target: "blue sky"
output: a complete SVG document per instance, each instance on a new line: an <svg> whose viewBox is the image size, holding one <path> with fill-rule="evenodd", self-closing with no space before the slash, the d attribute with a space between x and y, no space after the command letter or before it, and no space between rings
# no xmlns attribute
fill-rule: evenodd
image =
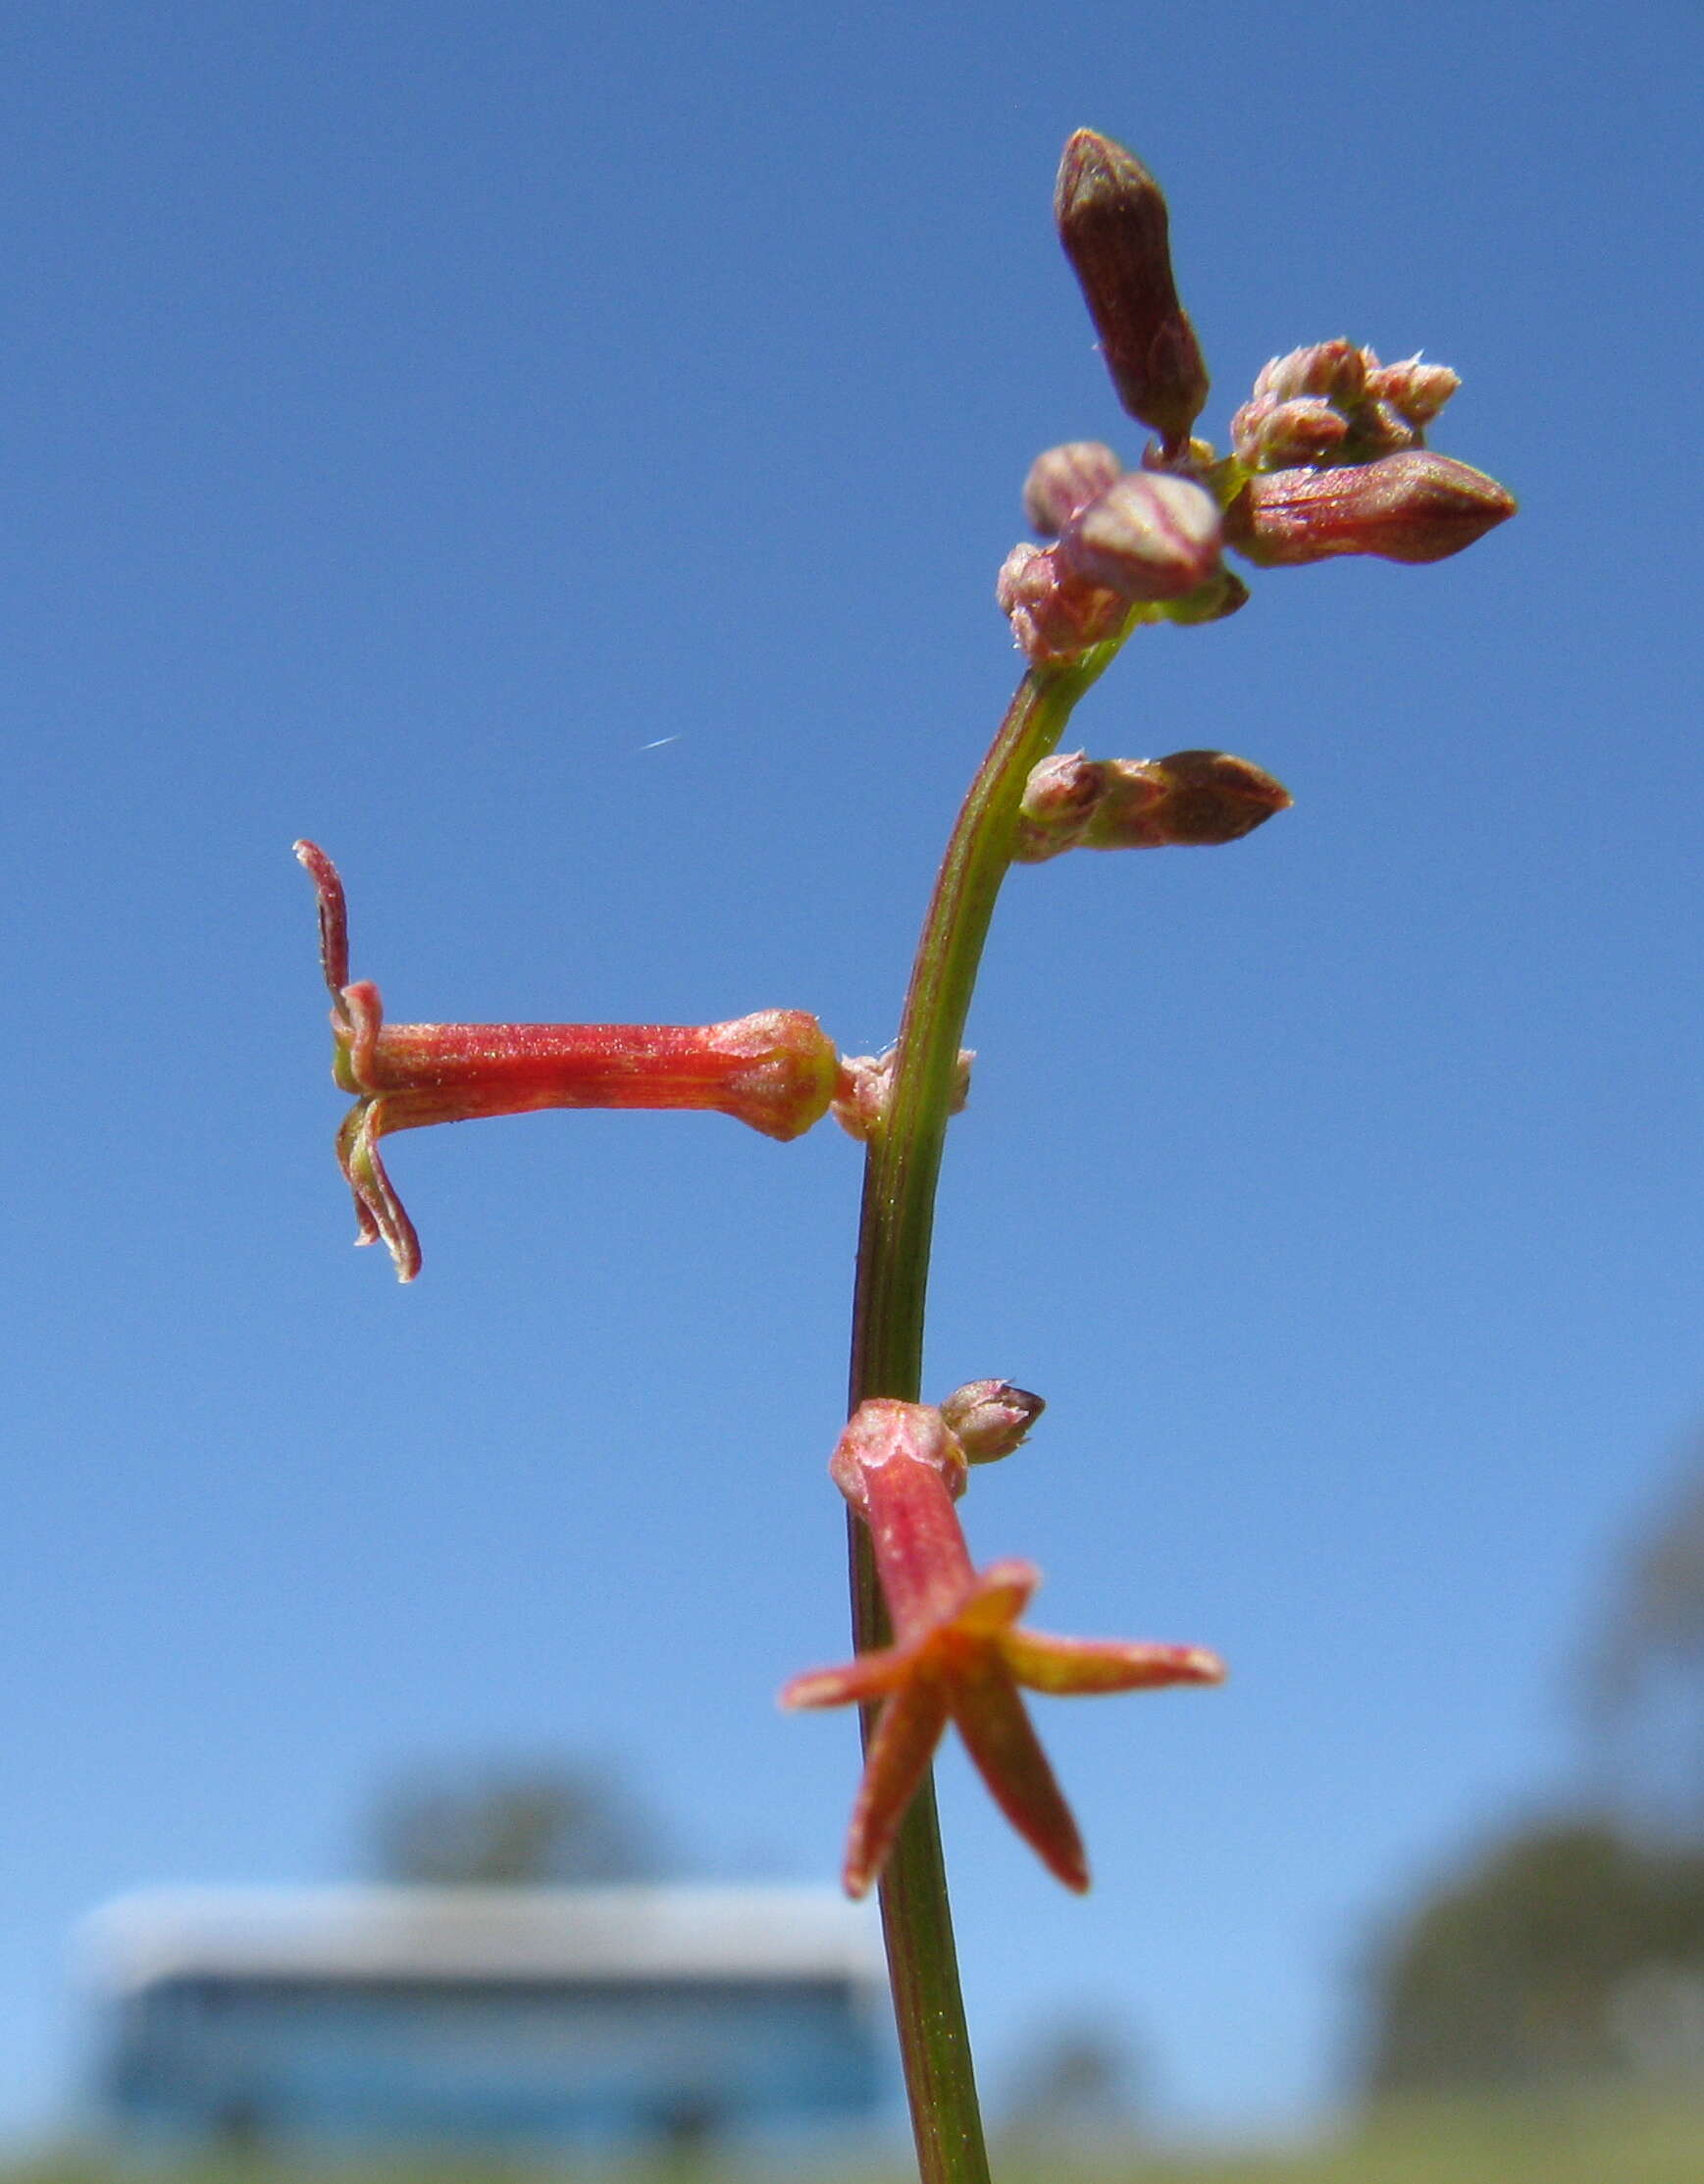
<svg viewBox="0 0 1704 2184"><path fill-rule="evenodd" d="M349 1247L300 832L344 867L356 957L398 1018L697 1019L805 1007L852 1053L889 1038L937 850L1016 671L991 594L1031 455L1059 439L1102 436L1135 457L1048 217L1058 148L1083 123L1129 141L1168 187L1181 285L1213 368L1215 435L1268 354L1334 334L1451 362L1466 381L1434 442L1502 476L1524 512L1460 561L1274 572L1233 623L1141 638L1081 711L1077 739L1102 756L1219 744L1279 773L1297 809L1228 852L1067 859L1012 877L973 1019L977 1087L949 1148L935 1274L930 1386L1004 1372L1049 1396L1044 1427L966 1505L973 1548L1041 1562L1045 1627L1213 1642L1234 1665L1227 1690L1044 1711L1099 1877L1079 1904L1006 1837L956 1754L941 1778L969 1998L993 2095L1039 2030L1097 2009L1145 2053L1157 2108L1178 2127L1236 2130L1317 2110L1344 2082L1355 1966L1375 1924L1459 1847L1575 1780L1564 1678L1607 1563L1704 1405L1697 965L1695 481L1681 473L1696 386L1696 10L1566 5L1026 7L43 6L6 19L13 1124L4 1144L18 1280L7 1318L0 1843L0 2130L35 2133L71 2108L83 2046L63 1963L74 1918L132 1884L341 1878L375 1789L409 1765L554 1751L617 1764L701 1873L830 1878L855 1771L851 1724L774 1711L784 1676L845 1652L841 1509L822 1470L839 1425L858 1159L837 1132L781 1149L715 1117L544 1116L403 1139L393 1162L428 1254L412 1292Z"/></svg>

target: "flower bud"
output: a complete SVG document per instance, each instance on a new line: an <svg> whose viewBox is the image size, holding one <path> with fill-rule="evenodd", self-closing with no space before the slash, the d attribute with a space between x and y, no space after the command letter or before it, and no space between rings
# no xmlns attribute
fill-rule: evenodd
<svg viewBox="0 0 1704 2184"><path fill-rule="evenodd" d="M1042 862L1078 845L1105 792L1105 766L1080 753L1055 754L1039 762L1028 775L1020 806L1018 838L1013 851L1014 861Z"/></svg>
<svg viewBox="0 0 1704 2184"><path fill-rule="evenodd" d="M1121 475L1124 467L1112 449L1100 442L1078 442L1050 448L1037 457L1024 484L1023 498L1024 516L1034 530L1044 537L1056 537L1069 518Z"/></svg>
<svg viewBox="0 0 1704 2184"><path fill-rule="evenodd" d="M1067 141L1058 178L1054 212L1061 241L1084 293L1119 401L1128 412L1161 434L1169 450L1181 445L1204 405L1210 383L1193 329L1178 300L1169 255L1167 207L1157 182L1129 152L1099 133L1081 129Z"/></svg>
<svg viewBox="0 0 1704 2184"><path fill-rule="evenodd" d="M1056 550L1060 566L1082 581L1108 590L1132 602L1155 602L1181 598L1203 584L1218 564L1221 545L1220 514L1212 496L1193 481L1166 474L1135 470L1116 479L1063 524Z"/></svg>
<svg viewBox="0 0 1704 2184"><path fill-rule="evenodd" d="M1261 566L1301 565L1343 554L1371 554L1407 564L1436 561L1464 549L1516 511L1517 502L1499 483L1456 459L1413 448L1354 466L1287 469L1257 475L1225 514L1226 538L1237 549Z"/></svg>
<svg viewBox="0 0 1704 2184"><path fill-rule="evenodd" d="M1043 1398L1004 1380L986 1379L964 1384L945 1399L940 1408L944 1423L956 1437L969 1463L974 1464L1000 1460L1016 1450L1046 1406Z"/></svg>
<svg viewBox="0 0 1704 2184"><path fill-rule="evenodd" d="M998 603L1010 621L1016 643L1034 665L1051 664L1076 658L1094 646L1117 636L1130 614L1130 602L1115 593L1088 583L1060 565L1057 548L1044 548L1025 542L1014 546L998 575L996 593Z"/></svg>
<svg viewBox="0 0 1704 2184"><path fill-rule="evenodd" d="M1231 754L1210 750L1191 750L1149 761L1110 760L1105 763L1106 791L1083 836L1084 848L1116 849L1173 846L1215 846L1238 840L1292 804L1290 794L1265 770Z"/></svg>
<svg viewBox="0 0 1704 2184"><path fill-rule="evenodd" d="M1378 366L1368 373L1368 392L1377 399L1387 402L1408 422L1420 429L1429 424L1462 384L1457 374L1446 366L1423 363L1418 355L1388 366Z"/></svg>
<svg viewBox="0 0 1704 2184"><path fill-rule="evenodd" d="M847 1133L861 1143L869 1143L880 1125L886 1120L891 1105L898 1047L891 1047L879 1056L843 1057L840 1066L840 1084L829 1111ZM975 1051L961 1048L956 1056L948 1111L951 1116L962 1112L967 1102Z"/></svg>
<svg viewBox="0 0 1704 2184"><path fill-rule="evenodd" d="M1352 406L1366 394L1368 352L1355 347L1344 338L1308 345L1271 360L1258 373L1252 398L1267 398L1276 403L1307 396L1322 397L1342 406Z"/></svg>
<svg viewBox="0 0 1704 2184"><path fill-rule="evenodd" d="M1022 805L1014 861L1039 863L1074 847L1103 850L1217 845L1237 840L1291 804L1288 792L1270 774L1241 758L1213 751L1184 751L1160 759L1090 761L1079 753L1043 760L1031 773Z"/></svg>
<svg viewBox="0 0 1704 2184"><path fill-rule="evenodd" d="M1322 395L1302 395L1272 404L1254 399L1236 412L1232 420L1232 444L1238 456L1253 469L1268 469L1328 460L1350 434L1349 420Z"/></svg>

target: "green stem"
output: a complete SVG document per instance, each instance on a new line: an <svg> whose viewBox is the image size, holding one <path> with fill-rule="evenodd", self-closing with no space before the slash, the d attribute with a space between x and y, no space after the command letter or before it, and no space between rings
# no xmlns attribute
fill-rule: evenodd
<svg viewBox="0 0 1704 2184"><path fill-rule="evenodd" d="M852 1336L850 1408L875 1396L919 1400L927 1280L937 1185L958 1054L994 907L1010 858L1024 785L1033 766L1055 749L1073 706L1117 651L1120 637L1068 663L1027 673L967 794L950 840L922 930L903 1016L888 1113L868 1145L862 1207ZM988 2184L989 2172L959 1981L932 1779L924 1779L882 1877L881 1905L894 2003L922 2184ZM853 1636L859 1651L889 1642L890 1629L866 1531L854 1518L849 1521Z"/></svg>

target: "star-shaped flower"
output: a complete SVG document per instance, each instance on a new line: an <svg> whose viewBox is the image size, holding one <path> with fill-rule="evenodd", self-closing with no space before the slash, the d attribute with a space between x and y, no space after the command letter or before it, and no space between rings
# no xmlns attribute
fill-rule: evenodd
<svg viewBox="0 0 1704 2184"><path fill-rule="evenodd" d="M870 1530L897 1641L845 1664L794 1678L780 1695L789 1708L876 1703L881 1707L853 1810L843 1876L849 1895L864 1895L879 1873L950 1719L954 1722L1001 1809L1060 1881L1079 1892L1090 1879L1080 1836L1028 1717L1018 1687L1053 1694L1095 1693L1222 1681L1224 1670L1215 1654L1191 1646L1056 1638L1022 1628L1017 1621L1041 1579L1032 1563L1007 1559L974 1571L953 1504L965 1482L966 1457L938 1409L881 1399L864 1403L845 1430L830 1472Z"/></svg>

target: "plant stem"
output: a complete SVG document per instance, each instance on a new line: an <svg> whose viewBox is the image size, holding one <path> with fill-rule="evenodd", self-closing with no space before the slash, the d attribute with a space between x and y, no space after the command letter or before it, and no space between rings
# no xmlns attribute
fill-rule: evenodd
<svg viewBox="0 0 1704 2184"><path fill-rule="evenodd" d="M1033 766L1054 750L1078 697L1099 677L1122 642L1122 635L1067 664L1031 670L1024 678L964 801L948 845L921 933L902 1021L888 1113L870 1140L865 1169L854 1307L850 1400L852 1410L870 1397L919 1400L927 1280L937 1186L957 1058L997 896L1009 863L1024 785ZM959 1981L932 1779L927 1777L912 1802L882 1880L881 1906L891 1984L922 2184L989 2184L989 2172ZM859 1652L888 1642L891 1632L866 1530L849 1518L853 1638Z"/></svg>

